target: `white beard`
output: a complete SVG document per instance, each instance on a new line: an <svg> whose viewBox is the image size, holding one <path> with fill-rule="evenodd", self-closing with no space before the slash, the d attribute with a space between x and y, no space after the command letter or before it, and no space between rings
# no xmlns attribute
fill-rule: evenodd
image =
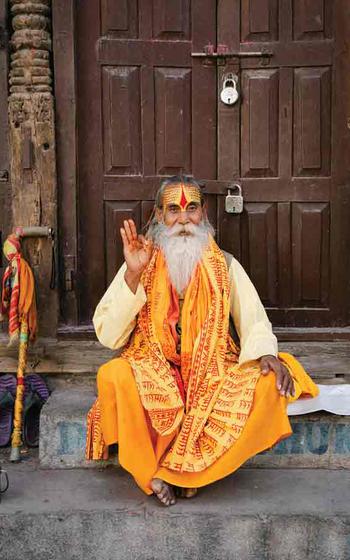
<svg viewBox="0 0 350 560"><path fill-rule="evenodd" d="M161 223L154 224L148 234L164 253L170 280L179 295L183 294L189 283L198 263L201 259L204 250L207 246L209 241L209 233L213 232L212 226L208 223L201 222L199 225L189 224L184 225L176 224L171 228Z"/></svg>

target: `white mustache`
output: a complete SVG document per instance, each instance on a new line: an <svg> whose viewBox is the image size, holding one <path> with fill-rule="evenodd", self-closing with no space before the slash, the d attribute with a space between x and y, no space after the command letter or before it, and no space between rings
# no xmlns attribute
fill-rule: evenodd
<svg viewBox="0 0 350 560"><path fill-rule="evenodd" d="M167 228L164 232L164 234L168 237L174 237L179 236L183 234L190 235L196 235L198 228L199 227L193 224L175 224L172 226Z"/></svg>

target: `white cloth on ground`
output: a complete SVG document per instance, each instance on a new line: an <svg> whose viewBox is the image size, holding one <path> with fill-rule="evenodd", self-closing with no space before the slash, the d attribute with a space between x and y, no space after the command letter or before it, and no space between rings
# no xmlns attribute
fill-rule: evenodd
<svg viewBox="0 0 350 560"><path fill-rule="evenodd" d="M341 384L337 385L318 385L320 392L318 396L314 398L303 399L299 399L296 401L289 404L288 403L287 410L289 416L305 414L323 410L338 415L350 415L350 384Z"/></svg>

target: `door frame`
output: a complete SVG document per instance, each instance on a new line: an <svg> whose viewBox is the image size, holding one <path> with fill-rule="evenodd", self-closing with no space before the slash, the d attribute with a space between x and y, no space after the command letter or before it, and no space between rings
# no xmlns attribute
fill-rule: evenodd
<svg viewBox="0 0 350 560"><path fill-rule="evenodd" d="M79 317L76 281L77 277L78 195L77 134L77 103L76 80L76 41L75 0L62 0L52 3L52 38L56 127L57 194L58 202L58 234L60 309L60 323L58 331L77 331Z"/></svg>
<svg viewBox="0 0 350 560"><path fill-rule="evenodd" d="M77 140L77 66L76 37L77 31L74 0L64 0L52 4L54 74L55 80L56 134L58 198L59 275L60 279L61 325L58 332L60 336L93 336L92 326L79 326L78 291L78 165ZM334 260L341 259L344 263L344 275L337 280L337 298L336 307L344 317L344 302L350 302L350 226L346 231L343 225L347 223L350 212L350 161L339 161L340 154L350 153L350 12L347 5L347 0L335 0L334 6L335 44L335 76L334 87L340 92L337 101L334 120L338 130L337 136L332 138L333 160L336 172L335 179L338 191L337 202L331 215L337 226L337 231L332 241L331 253ZM350 326L341 328L302 329L276 328L275 331L282 340L319 340L350 339ZM214 186L208 182L205 192L226 193L227 181L220 181L220 175ZM346 312L346 323L350 325L350 304Z"/></svg>

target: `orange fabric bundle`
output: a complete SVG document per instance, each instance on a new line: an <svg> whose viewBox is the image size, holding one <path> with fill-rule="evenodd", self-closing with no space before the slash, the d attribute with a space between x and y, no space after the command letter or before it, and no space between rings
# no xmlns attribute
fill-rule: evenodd
<svg viewBox="0 0 350 560"><path fill-rule="evenodd" d="M171 312L172 292L163 255L160 251L156 250L142 280L148 301L140 311L133 336L127 348L122 355L130 364L134 374L142 404L149 416L153 429L162 436L179 433L160 464L174 471L198 472L205 469L219 458L239 437L246 422L252 405L255 387L260 374L259 364L255 363L249 368L239 368L238 363L238 350L229 335L229 283L227 267L223 254L212 238L209 247L205 251L186 292L182 313L181 355L176 354L176 344L168 317ZM186 397L184 404L171 363L180 365Z"/></svg>
<svg viewBox="0 0 350 560"><path fill-rule="evenodd" d="M1 314L3 319L6 314L9 319L9 326L10 344L18 339L20 328L20 323L26 323L28 326L28 334L31 341L35 338L37 330L37 319L34 278L32 271L25 259L20 255L20 242L17 235L13 234L8 237L4 244L3 252L9 263L4 273L1 304Z"/></svg>
<svg viewBox="0 0 350 560"><path fill-rule="evenodd" d="M37 314L35 294L34 276L30 267L23 257L21 259L20 280L20 284L19 307L18 306L20 321L25 320L28 324L28 329L29 339L31 340L35 339L37 331Z"/></svg>

